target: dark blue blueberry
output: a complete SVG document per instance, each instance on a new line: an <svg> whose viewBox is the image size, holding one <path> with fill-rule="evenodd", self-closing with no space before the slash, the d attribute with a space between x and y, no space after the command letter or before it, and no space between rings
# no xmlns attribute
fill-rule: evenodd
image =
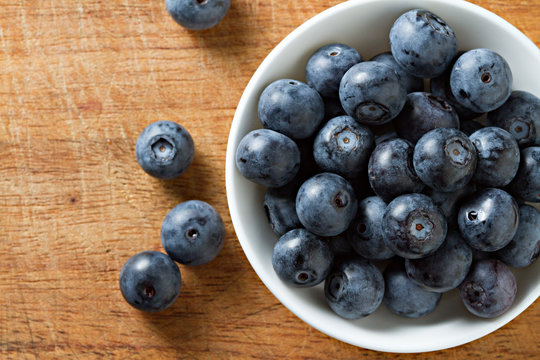
<svg viewBox="0 0 540 360"><path fill-rule="evenodd" d="M258 115L261 122L265 128L277 131L294 139L304 139L309 137L316 132L324 117L324 102L318 92L305 83L296 80L288 79L281 79L273 82L265 88L259 98L258 105Z"/></svg>
<svg viewBox="0 0 540 360"><path fill-rule="evenodd" d="M373 57L370 61L376 61L384 63L390 66L394 69L398 76L402 85L405 89L407 93L423 91L424 87L424 82L422 78L416 77L407 72L404 68L399 65L393 56L391 52L384 52Z"/></svg>
<svg viewBox="0 0 540 360"><path fill-rule="evenodd" d="M383 239L382 220L387 204L379 197L374 196L366 198L359 202L357 214L355 218L349 227L346 233L347 240L358 254L367 259L374 260L385 260L390 258L395 255L388 247Z"/></svg>
<svg viewBox="0 0 540 360"><path fill-rule="evenodd" d="M161 241L165 250L172 259L184 265L200 265L208 263L216 257L221 250L223 246L225 238L225 226L220 216L212 206L205 202L197 200L192 200L181 203L168 212L161 226Z"/></svg>
<svg viewBox="0 0 540 360"><path fill-rule="evenodd" d="M369 160L368 167L368 174L370 184L375 193L385 201L389 202L399 195L409 193L420 192L424 187L424 185L417 176L412 163L413 153L413 146L409 141L397 138L380 143L373 151Z"/></svg>
<svg viewBox="0 0 540 360"><path fill-rule="evenodd" d="M451 90L455 98L460 104L474 112L481 113L494 110L501 106L508 98L511 95L513 79L511 71L508 64L502 56L492 50L486 49L474 49L466 52L458 58L453 67L450 76L450 84Z"/></svg>
<svg viewBox="0 0 540 360"><path fill-rule="evenodd" d="M420 194L416 194L407 194L396 197L387 207L383 216L382 222L383 238L389 248L396 254L404 258L413 259L422 258L436 251L443 242L447 233L447 223L444 216L440 210L427 195Z"/></svg>
<svg viewBox="0 0 540 360"><path fill-rule="evenodd" d="M424 92L415 92L407 94L407 99L404 107L397 117L393 120L398 136L409 141L414 144L426 133L436 128L459 128L459 119L458 115L451 105L443 99L432 94Z"/></svg>
<svg viewBox="0 0 540 360"><path fill-rule="evenodd" d="M264 208L269 223L273 231L280 236L291 230L301 227L301 224L296 213L296 191L291 191L287 188L270 188L265 192L264 199Z"/></svg>
<svg viewBox="0 0 540 360"><path fill-rule="evenodd" d="M535 146L533 147L529 147L521 150L520 155L520 164L515 177L508 187L508 191L519 199L521 200L538 203L540 202L540 146Z"/></svg>
<svg viewBox="0 0 540 360"><path fill-rule="evenodd" d="M340 262L337 266L334 267L325 282L325 294L327 302L331 309L340 316L346 319L358 319L366 316L374 312L381 304L385 288L383 276L378 268L368 261L360 258L356 258Z"/></svg>
<svg viewBox="0 0 540 360"><path fill-rule="evenodd" d="M420 180L428 186L436 190L444 192L453 192L465 186L472 178L476 169L477 159L476 150L466 134L456 129L450 128L439 128L430 131L423 136L417 143L414 150L413 159L414 168Z"/></svg>
<svg viewBox="0 0 540 360"><path fill-rule="evenodd" d="M307 63L306 68L306 80L309 85L319 92L322 97L338 97L340 81L344 74L348 70L354 65L363 61L361 56L356 49L344 44L338 44L337 43L323 46L313 53Z"/></svg>
<svg viewBox="0 0 540 360"><path fill-rule="evenodd" d="M463 237L471 247L483 251L493 251L501 249L508 244L515 235L519 222L519 215L518 206L515 200L505 191L495 188L486 188L475 193L466 200L461 207L458 214L458 223L459 229Z"/></svg>
<svg viewBox="0 0 540 360"><path fill-rule="evenodd" d="M483 128L485 126L480 123L474 120L465 120L460 122L460 126L459 129L463 132L469 136L473 133Z"/></svg>
<svg viewBox="0 0 540 360"><path fill-rule="evenodd" d="M162 253L154 251L143 251L131 257L124 265L120 273L119 280L120 289L125 300L132 306L140 310L148 312L155 312L164 310L174 303L180 293L181 285L181 275L177 265L166 255Z"/></svg>
<svg viewBox="0 0 540 360"><path fill-rule="evenodd" d="M406 97L406 91L400 83L397 73L389 66L380 62L370 61L360 63L350 68L343 77L340 84L339 95L342 106L346 113L354 118L359 122L364 124L379 125L389 122L402 110Z"/></svg>
<svg viewBox="0 0 540 360"><path fill-rule="evenodd" d="M243 137L237 148L236 155L236 166L240 173L246 178L256 183L269 187L280 187L290 182L297 175L300 165L300 153L297 144L292 140L286 136L275 131L266 129L259 129L252 131Z"/></svg>
<svg viewBox="0 0 540 360"><path fill-rule="evenodd" d="M326 172L314 176L306 181L299 189L296 199L296 212L301 222L307 230L321 236L334 236L340 234L346 230L356 214L357 208L357 200L353 189L349 182L340 176L336 174Z"/></svg>
<svg viewBox="0 0 540 360"><path fill-rule="evenodd" d="M475 132L469 137L477 152L477 164L473 180L480 185L488 187L503 187L510 183L516 174L519 166L520 154L519 146L512 135L508 132L498 127L485 127Z"/></svg>
<svg viewBox="0 0 540 360"><path fill-rule="evenodd" d="M348 178L355 178L365 171L370 154L374 146L374 137L370 129L365 126L358 123L351 117L346 115L334 118L328 121L321 129L315 138L313 145L313 156L320 169L338 174Z"/></svg>
<svg viewBox="0 0 540 360"><path fill-rule="evenodd" d="M151 124L145 128L139 136L136 143L136 154L137 160L142 169L149 174L157 178L164 179L172 179L177 177L184 173L191 164L194 156L194 144L191 136L185 128L178 124L170 121L159 121Z"/></svg>
<svg viewBox="0 0 540 360"><path fill-rule="evenodd" d="M385 291L383 299L383 303L392 313L409 318L418 318L427 315L435 310L443 294L426 290L413 282L406 274L403 259L397 258L391 262L383 272L383 276L385 284Z"/></svg>
<svg viewBox="0 0 540 360"><path fill-rule="evenodd" d="M231 0L165 0L166 8L172 18L180 25L191 30L203 30L208 29L218 24L225 16L230 8Z"/></svg>
<svg viewBox="0 0 540 360"><path fill-rule="evenodd" d="M408 11L399 17L394 23L390 31L390 40L391 52L398 64L402 66L406 71L415 76L423 78L433 78L443 73L451 64L457 53L457 41L454 32L446 22L436 15L428 11L421 9L416 9Z"/></svg>
<svg viewBox="0 0 540 360"><path fill-rule="evenodd" d="M294 229L284 234L275 245L272 256L272 263L274 270L280 279L288 284L300 287L309 287L314 286L324 281L331 269L333 258L332 252L328 244L322 239L304 229Z"/></svg>
<svg viewBox="0 0 540 360"><path fill-rule="evenodd" d="M459 287L461 298L466 308L474 315L484 318L493 318L502 314L508 310L514 302L517 289L515 278L509 268L503 263L497 260L482 260L474 263L468 276Z"/></svg>
<svg viewBox="0 0 540 360"><path fill-rule="evenodd" d="M513 91L507 101L499 108L487 114L487 125L500 127L511 133L517 141L520 147L526 147L536 145L540 145L540 99L531 93L524 91Z"/></svg>
<svg viewBox="0 0 540 360"><path fill-rule="evenodd" d="M458 212L464 200L476 191L476 183L469 183L468 185L453 192L442 192L427 188L426 194L431 198L435 205L439 207L446 219L449 227L457 228L457 218Z"/></svg>
<svg viewBox="0 0 540 360"><path fill-rule="evenodd" d="M521 205L519 208L519 223L517 231L510 243L503 248L495 252L495 256L509 266L519 268L525 267L531 265L538 257L540 253L540 212L534 207L527 205Z"/></svg>
<svg viewBox="0 0 540 360"><path fill-rule="evenodd" d="M410 279L420 286L430 291L441 292L445 292L458 287L467 275L471 266L473 259L472 249L467 245L458 232L454 230L450 230L443 244L433 253L422 259L406 259L405 264L406 272Z"/></svg>

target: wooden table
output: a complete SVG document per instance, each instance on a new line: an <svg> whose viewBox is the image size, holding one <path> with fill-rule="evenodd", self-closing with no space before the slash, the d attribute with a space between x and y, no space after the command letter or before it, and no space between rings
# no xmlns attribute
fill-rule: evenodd
<svg viewBox="0 0 540 360"><path fill-rule="evenodd" d="M130 359L175 358L255 358L282 359L297 358L376 359L487 358L523 359L539 357L540 304L536 303L515 320L489 336L457 348L415 356L378 353L344 344L311 328L283 307L260 281L246 259L237 240L229 216L225 194L224 169L227 138L235 108L250 77L267 53L288 33L309 18L340 1L332 0L261 1L235 0L225 20L214 29L200 33L183 30L169 18L162 0L86 1L24 1L0 0L0 205L2 212L0 223L0 358L125 358ZM182 266L183 292L177 303L163 313L147 315L129 307L123 300L118 287L118 274L124 262L136 252L150 249L162 251L160 240L160 223L170 208L187 199L201 199L214 205L226 222L227 238L223 251L210 265L194 268ZM176 181L159 181L145 174L137 164L133 150L138 134L146 125L161 118L181 122L194 136L197 152L191 169ZM540 45L540 0L475 2L509 21Z"/></svg>

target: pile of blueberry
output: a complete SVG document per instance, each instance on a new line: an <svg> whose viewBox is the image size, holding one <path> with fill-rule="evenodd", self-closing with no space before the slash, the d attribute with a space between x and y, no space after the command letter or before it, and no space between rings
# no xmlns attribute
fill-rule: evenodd
<svg viewBox="0 0 540 360"><path fill-rule="evenodd" d="M175 261L181 264L193 266L205 264L214 259L223 247L225 236L224 224L218 212L208 203L197 200L191 200L179 204L166 215L161 227L161 243L167 254L155 251L143 251L131 257L122 268L119 281L122 295L129 304L138 309L149 312L161 311L173 304L180 294L181 284L181 273ZM166 121L159 121L149 125L140 135L136 144L136 156L139 164L144 171L153 176L162 179L173 179L184 173L191 164L194 156L194 144L192 138L186 129L177 123Z"/></svg>
<svg viewBox="0 0 540 360"><path fill-rule="evenodd" d="M536 260L540 251L540 211L525 202L540 203L540 99L525 91L513 91L512 73L504 58L492 50L480 48L459 53L455 33L444 20L429 11L418 9L403 13L394 23L389 34L391 50L365 62L356 49L344 44L328 44L311 55L305 69L306 83L293 79L279 79L268 85L259 96L258 116L264 128L247 133L236 149L236 169L246 178L265 187L264 206L271 228L280 237L273 249L272 262L275 272L282 281L297 287L310 287L324 282L324 292L329 307L343 318L356 319L371 314L383 303L395 314L416 319L435 310L444 292L458 288L465 307L475 315L488 318L499 316L512 306L516 293L516 280L509 267L526 267ZM430 92L424 92L425 79L429 79Z"/></svg>

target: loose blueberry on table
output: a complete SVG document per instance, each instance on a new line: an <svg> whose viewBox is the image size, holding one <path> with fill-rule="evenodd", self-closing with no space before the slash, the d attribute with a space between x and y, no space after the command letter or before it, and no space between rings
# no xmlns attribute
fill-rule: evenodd
<svg viewBox="0 0 540 360"><path fill-rule="evenodd" d="M219 23L226 15L231 5L231 0L165 0L166 9L175 22L184 27L191 30L205 30L213 27Z"/></svg>

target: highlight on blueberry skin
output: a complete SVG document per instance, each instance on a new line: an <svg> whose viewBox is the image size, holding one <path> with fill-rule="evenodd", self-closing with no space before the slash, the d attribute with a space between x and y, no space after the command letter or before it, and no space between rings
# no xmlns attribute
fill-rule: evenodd
<svg viewBox="0 0 540 360"><path fill-rule="evenodd" d="M147 312L156 312L164 310L174 303L180 294L181 286L181 275L177 265L166 255L162 253L154 251L143 251L131 257L124 265L121 270L119 278L119 284L121 292L124 298L130 305L139 310Z"/></svg>
<svg viewBox="0 0 540 360"><path fill-rule="evenodd" d="M166 9L175 22L185 28L192 30L205 30L213 27L219 23L226 15L231 5L231 0L165 0Z"/></svg>
<svg viewBox="0 0 540 360"><path fill-rule="evenodd" d="M510 193L519 199L525 201L540 203L540 146L532 146L521 150L520 155L520 162L518 170L514 178L507 188Z"/></svg>
<svg viewBox="0 0 540 360"><path fill-rule="evenodd" d="M478 317L487 318L494 318L501 315L507 311L514 302L517 290L517 286L515 278L512 272L505 264L498 260L490 259L486 259L473 263L471 270L467 277L459 287L461 298L467 310Z"/></svg>
<svg viewBox="0 0 540 360"><path fill-rule="evenodd" d="M219 253L223 246L225 238L225 226L219 214L212 206L205 202L197 200L191 200L182 203L173 208L166 216L161 227L161 241L164 248L168 255L174 260L182 264L195 266L205 264L213 260Z"/></svg>
<svg viewBox="0 0 540 360"><path fill-rule="evenodd" d="M149 125L142 131L137 140L136 145L136 157L139 164L144 171L150 175L160 179L173 179L183 174L192 163L195 149L192 137L184 127L174 122L168 121L158 121Z"/></svg>

